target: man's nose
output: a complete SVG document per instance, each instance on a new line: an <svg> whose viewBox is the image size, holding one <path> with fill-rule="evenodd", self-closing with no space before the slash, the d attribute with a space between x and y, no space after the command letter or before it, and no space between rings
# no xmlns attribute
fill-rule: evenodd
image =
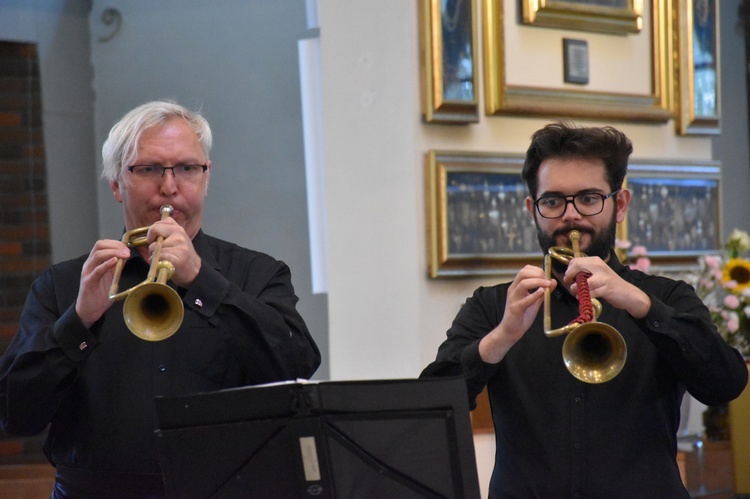
<svg viewBox="0 0 750 499"><path fill-rule="evenodd" d="M165 195L169 195L174 194L177 190L177 182L176 177L173 170L165 170L161 178L160 187L161 192Z"/></svg>
<svg viewBox="0 0 750 499"><path fill-rule="evenodd" d="M570 200L566 200L566 204L565 209L563 213L563 219L579 219L581 216L576 208L572 199Z"/></svg>

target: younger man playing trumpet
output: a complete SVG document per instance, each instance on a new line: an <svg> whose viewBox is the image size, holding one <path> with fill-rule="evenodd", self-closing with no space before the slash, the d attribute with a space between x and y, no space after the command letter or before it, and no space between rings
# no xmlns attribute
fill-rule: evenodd
<svg viewBox="0 0 750 499"><path fill-rule="evenodd" d="M549 125L534 133L521 174L530 192L525 204L537 227L539 243L544 254L553 246L570 246L567 235L574 229L581 233L581 251L589 256L572 259L567 267L553 264L553 279L547 280L542 268L526 265L510 283L477 289L457 315L435 359L421 376L466 376L471 405L485 386L488 390L496 436L496 456L489 497L578 497L617 498L688 497L676 464L676 433L680 419L680 405L686 390L704 404L722 404L740 395L749 376L742 356L724 342L711 321L709 312L690 286L683 282L644 274L621 265L614 252L616 223L623 221L632 194L622 187L632 146L626 136L612 128L577 128L562 123ZM563 337L549 338L544 334L542 306L545 289L551 289L553 327L559 328L579 316L578 287L574 277L585 271L591 295L601 301L604 308L599 320L616 328L627 344L627 361L619 375L604 384L586 384L570 375L561 361Z"/></svg>

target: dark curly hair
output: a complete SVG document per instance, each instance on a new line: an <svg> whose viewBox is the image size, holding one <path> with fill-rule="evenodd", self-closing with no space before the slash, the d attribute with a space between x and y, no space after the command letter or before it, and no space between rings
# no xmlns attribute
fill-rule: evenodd
<svg viewBox="0 0 750 499"><path fill-rule="evenodd" d="M627 171L628 159L633 149L631 142L623 133L610 126L602 127L579 127L563 122L558 122L544 127L533 134L531 143L527 151L521 176L527 187L532 198L536 199L538 184L538 170L543 161L550 158L575 158L600 159L604 164L606 177L612 191L620 189Z"/></svg>

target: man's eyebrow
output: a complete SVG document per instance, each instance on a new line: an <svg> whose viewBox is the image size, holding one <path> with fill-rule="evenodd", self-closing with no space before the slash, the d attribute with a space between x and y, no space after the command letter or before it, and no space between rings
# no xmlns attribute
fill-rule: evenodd
<svg viewBox="0 0 750 499"><path fill-rule="evenodd" d="M596 188L586 188L588 189L583 189L571 194L566 194L561 191L547 191L543 192L538 196L539 198L549 196L563 196L561 197L570 196L574 196L582 194L591 194L589 193L601 194L605 192L600 189Z"/></svg>
<svg viewBox="0 0 750 499"><path fill-rule="evenodd" d="M208 160L201 161L194 157L189 157L187 158L183 158L178 161L172 162L170 166L195 165L202 165L206 164ZM144 159L132 163L135 165L140 165L163 166L168 166L165 162L161 160L149 159Z"/></svg>

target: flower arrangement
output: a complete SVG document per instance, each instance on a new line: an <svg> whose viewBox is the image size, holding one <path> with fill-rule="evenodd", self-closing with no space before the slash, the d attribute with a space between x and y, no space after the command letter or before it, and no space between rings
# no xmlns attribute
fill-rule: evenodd
<svg viewBox="0 0 750 499"><path fill-rule="evenodd" d="M698 258L698 267L696 271L679 277L694 286L699 297L704 301L721 336L731 345L739 350L746 358L750 357L750 235L745 231L734 229L726 242L724 255L703 255ZM616 240L616 250L621 260L632 268L646 272L650 270L651 262L647 255L647 249L643 246L631 246L630 241Z"/></svg>
<svg viewBox="0 0 750 499"><path fill-rule="evenodd" d="M750 256L750 235L745 231L734 229L725 245L725 255L706 255L699 258L699 268L692 281L697 293L708 307L719 332L728 343L739 350L746 357L750 357Z"/></svg>

